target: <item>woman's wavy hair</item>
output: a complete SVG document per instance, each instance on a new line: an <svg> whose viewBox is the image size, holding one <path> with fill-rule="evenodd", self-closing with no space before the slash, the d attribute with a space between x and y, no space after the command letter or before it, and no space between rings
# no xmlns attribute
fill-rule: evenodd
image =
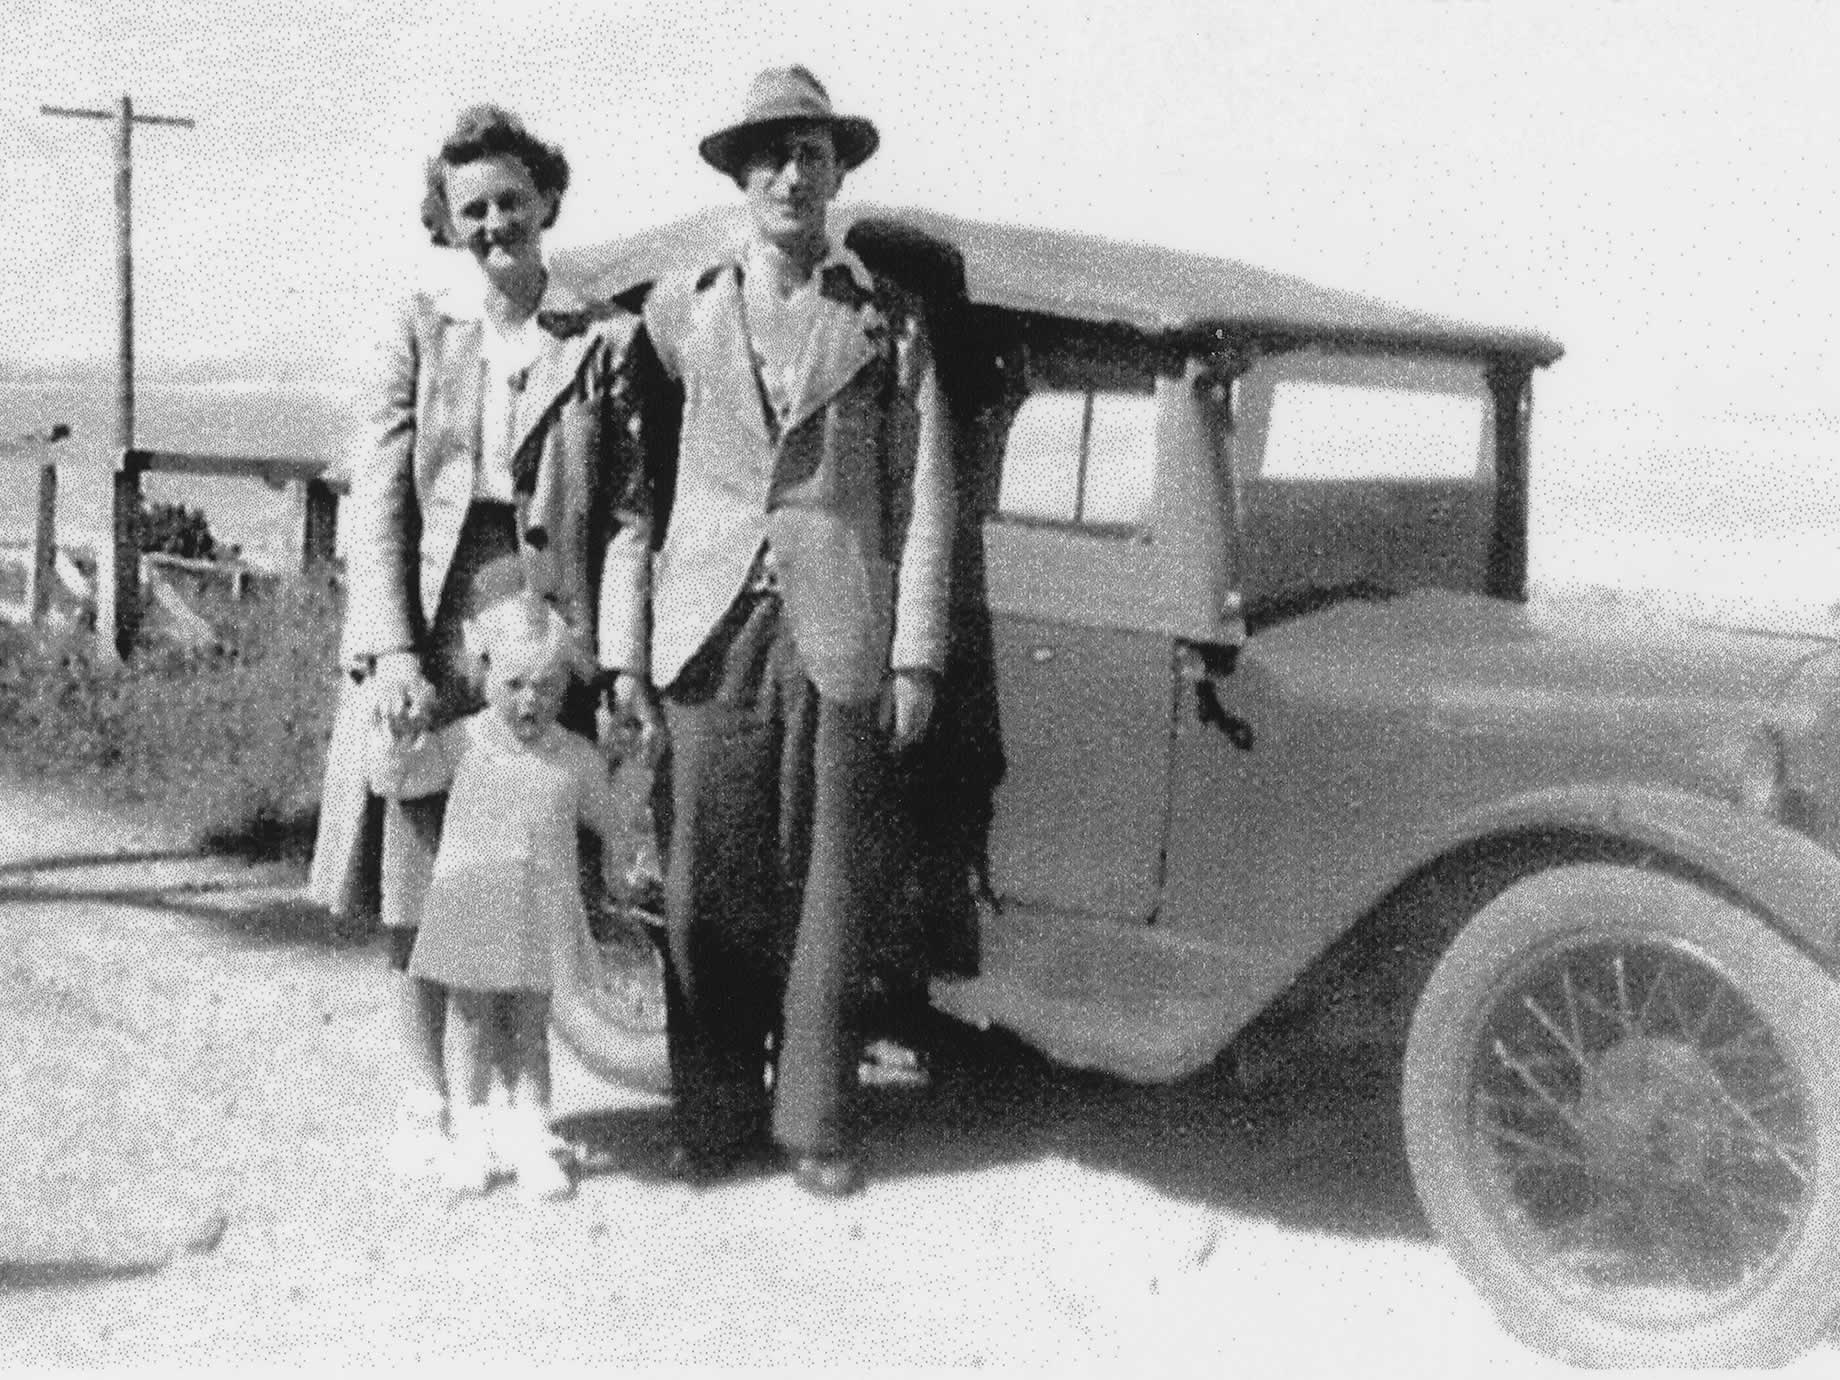
<svg viewBox="0 0 1840 1380"><path fill-rule="evenodd" d="M421 221L435 246L451 247L455 244L446 196L445 173L448 168L496 156L512 156L525 166L537 191L556 202L543 228L553 225L560 201L570 182L570 165L559 147L532 136L518 117L498 105L484 104L464 109L436 155L427 161L424 193L421 204Z"/></svg>

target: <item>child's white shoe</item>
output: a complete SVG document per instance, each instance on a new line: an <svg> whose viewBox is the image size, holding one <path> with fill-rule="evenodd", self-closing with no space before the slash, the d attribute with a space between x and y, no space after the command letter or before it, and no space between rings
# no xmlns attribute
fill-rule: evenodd
<svg viewBox="0 0 1840 1380"><path fill-rule="evenodd" d="M572 1175L557 1152L543 1151L521 1156L513 1168L517 1190L521 1197L536 1200L556 1200L572 1197L577 1189Z"/></svg>
<svg viewBox="0 0 1840 1380"><path fill-rule="evenodd" d="M448 1146L449 1114L447 1100L437 1092L417 1091L406 1095L396 1109L394 1124L385 1152L385 1162L392 1175L410 1179L433 1177L441 1170Z"/></svg>
<svg viewBox="0 0 1840 1380"><path fill-rule="evenodd" d="M564 1140L550 1132L543 1120L512 1112L501 1124L505 1134L498 1148L515 1180L519 1197L536 1200L553 1200L573 1196L576 1190L572 1150Z"/></svg>
<svg viewBox="0 0 1840 1380"><path fill-rule="evenodd" d="M455 1113L442 1164L442 1179L445 1187L455 1194L476 1196L484 1194L490 1186L496 1166L489 1123L484 1108L468 1107Z"/></svg>

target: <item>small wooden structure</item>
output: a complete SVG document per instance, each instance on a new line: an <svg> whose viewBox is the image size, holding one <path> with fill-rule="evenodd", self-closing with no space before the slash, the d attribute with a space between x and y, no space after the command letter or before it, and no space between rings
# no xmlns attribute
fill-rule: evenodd
<svg viewBox="0 0 1840 1380"><path fill-rule="evenodd" d="M123 451L113 473L110 531L98 545L95 594L97 647L104 660L127 656L144 610L147 564L138 548L136 537L142 501L141 475L156 472L258 479L274 490L298 483L304 490L300 568L305 572L327 568L335 559L338 502L343 483L327 478L325 461L307 457L239 456L130 448ZM42 626L48 616L58 550L56 512L58 465L48 458L40 462L37 511L25 611L32 626ZM51 446L70 438L70 427L61 425L0 443L0 460L17 456L45 456ZM246 581L234 568L228 572L239 592Z"/></svg>
<svg viewBox="0 0 1840 1380"><path fill-rule="evenodd" d="M125 450L113 478L112 564L116 575L113 628L105 631L98 599L98 642L107 641L125 658L142 615L141 559L136 540L136 521L141 505L141 475L154 472L254 478L277 490L298 483L304 487L301 557L302 572L326 567L335 559L338 489L324 477L325 462L307 457L250 457L131 448Z"/></svg>

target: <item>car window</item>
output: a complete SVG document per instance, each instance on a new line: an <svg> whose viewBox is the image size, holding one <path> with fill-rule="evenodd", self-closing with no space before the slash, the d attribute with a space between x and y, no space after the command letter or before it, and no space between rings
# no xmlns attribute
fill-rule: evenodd
<svg viewBox="0 0 1840 1380"><path fill-rule="evenodd" d="M1135 530L1148 519L1154 471L1156 419L1155 399L1152 393L1107 389L1050 389L1035 390L1023 401L1006 440L998 507L1002 517L1025 521L1069 524L1104 530Z"/></svg>
<svg viewBox="0 0 1840 1380"><path fill-rule="evenodd" d="M1482 478L1487 457L1488 397L1473 381L1438 377L1427 370L1428 377L1390 377L1356 381L1329 377L1279 377L1272 385L1260 476L1269 480L1298 481L1398 480L1417 481L1463 481ZM1400 373L1396 361L1388 374Z"/></svg>

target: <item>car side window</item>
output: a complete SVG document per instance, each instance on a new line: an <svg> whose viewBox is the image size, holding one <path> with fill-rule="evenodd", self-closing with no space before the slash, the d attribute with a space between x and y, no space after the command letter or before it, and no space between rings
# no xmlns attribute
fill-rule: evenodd
<svg viewBox="0 0 1840 1380"><path fill-rule="evenodd" d="M1031 391L1017 412L1006 440L998 502L999 517L1014 521L1074 526L1106 533L1135 534L1148 521L1155 469L1156 411L1154 394L1146 389L1046 387Z"/></svg>

